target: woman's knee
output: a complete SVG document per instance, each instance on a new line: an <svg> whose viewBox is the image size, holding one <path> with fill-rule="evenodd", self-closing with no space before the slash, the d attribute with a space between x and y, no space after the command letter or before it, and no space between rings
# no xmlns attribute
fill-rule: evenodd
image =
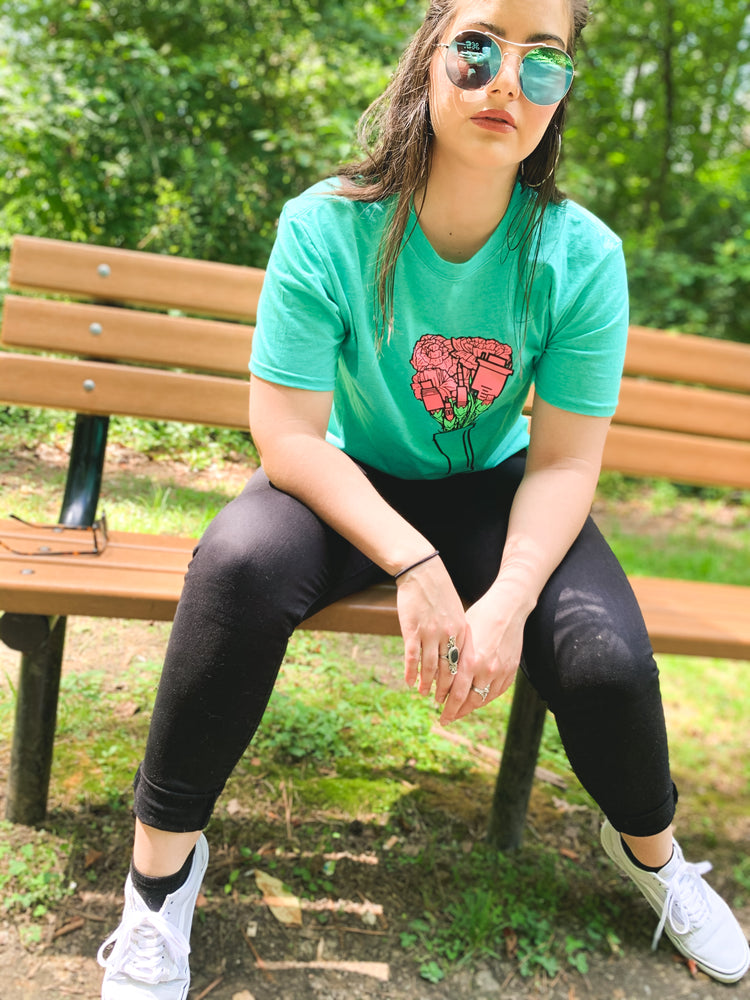
<svg viewBox="0 0 750 1000"><path fill-rule="evenodd" d="M568 701L599 704L614 703L624 706L654 696L659 698L659 678L658 669L649 643L635 642L630 638L600 628L596 633L583 636L573 644L572 653L557 664L557 685L560 697Z"/></svg>
<svg viewBox="0 0 750 1000"><path fill-rule="evenodd" d="M620 699L639 698L648 690L658 690L658 670L645 626L636 605L630 614L621 607L613 612L608 603L595 593L577 594L562 594L558 607L551 655L554 662L553 686L562 697L583 697L592 693L597 699L611 697Z"/></svg>
<svg viewBox="0 0 750 1000"><path fill-rule="evenodd" d="M257 505L263 508L249 511L245 496L231 502L210 524L194 551L186 579L183 599L197 602L206 608L211 607L214 615L241 615L246 619L253 619L259 629L291 632L324 584L328 545L322 524L312 513L290 497L280 495L281 503ZM286 513L278 507L292 508Z"/></svg>

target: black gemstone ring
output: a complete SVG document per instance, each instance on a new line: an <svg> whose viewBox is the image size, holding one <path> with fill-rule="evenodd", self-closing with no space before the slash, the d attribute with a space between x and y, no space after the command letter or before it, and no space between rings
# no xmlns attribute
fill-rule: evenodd
<svg viewBox="0 0 750 1000"><path fill-rule="evenodd" d="M457 672L460 655L458 647L456 645L455 636L450 636L448 640L446 654L439 654L441 659L442 657L448 661L449 671L454 676Z"/></svg>

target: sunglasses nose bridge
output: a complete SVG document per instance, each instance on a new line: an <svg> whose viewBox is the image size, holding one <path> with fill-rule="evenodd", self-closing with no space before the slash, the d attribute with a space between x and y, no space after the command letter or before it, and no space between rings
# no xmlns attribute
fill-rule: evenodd
<svg viewBox="0 0 750 1000"><path fill-rule="evenodd" d="M520 77L523 54L506 48L504 49L497 45L500 52L500 64L497 72L489 85L492 89L496 89L504 83L509 77L507 85L512 86L513 91L519 91L521 87Z"/></svg>

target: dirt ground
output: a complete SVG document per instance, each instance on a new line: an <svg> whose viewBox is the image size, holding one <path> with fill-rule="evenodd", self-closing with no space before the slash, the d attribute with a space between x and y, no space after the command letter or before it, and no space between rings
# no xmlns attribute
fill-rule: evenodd
<svg viewBox="0 0 750 1000"><path fill-rule="evenodd" d="M228 873L236 864L236 847L227 847L220 827L212 830L211 857L193 933L191 1000L506 1000L730 1000L750 1000L750 974L739 985L725 986L689 969L664 938L655 955L648 948L656 919L635 892L627 897L619 955L590 955L588 974L569 970L553 978L522 979L511 957L477 961L436 984L421 979L415 960L399 946L399 934L410 904L420 913L418 892L412 899L402 882L403 870L382 864L383 848L374 849L374 831L355 823L342 838L335 883L343 904L324 921L312 905L302 910L302 926L293 928L282 925L261 899L224 893ZM99 944L119 922L122 884L130 853L131 821L126 811L101 813L101 847L94 855L85 843L74 850L69 874L79 888L50 915L40 944L26 945L20 934L27 917L0 915L0 1000L64 1000L72 997L95 998L100 995L101 972L95 960ZM165 631L143 622L101 625L106 657L88 629L86 643L78 645L73 622L68 637L66 669L85 670L104 661L116 670L136 654L158 660L163 650ZM568 848L574 843L586 864L599 818L587 811L545 827L545 840ZM723 875L748 847L746 841L720 844L712 855L715 868L714 884L721 890ZM0 673L14 679L17 656L0 644ZM0 785L4 788L10 750L0 747ZM750 904L737 913L745 932L750 933ZM531 824L542 825L536 793L530 814ZM76 817L57 813L55 822L75 829ZM86 873L95 865L96 881L87 880ZM241 810L227 822L242 823Z"/></svg>

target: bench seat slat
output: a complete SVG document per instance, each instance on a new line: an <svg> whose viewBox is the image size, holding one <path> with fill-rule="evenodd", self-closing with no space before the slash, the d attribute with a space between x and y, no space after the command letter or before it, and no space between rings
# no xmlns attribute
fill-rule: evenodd
<svg viewBox="0 0 750 1000"><path fill-rule="evenodd" d="M639 577L631 577L630 581L642 609L655 651L660 652L741 659L750 659L750 600L747 587L706 582Z"/></svg>
<svg viewBox="0 0 750 1000"><path fill-rule="evenodd" d="M170 621L173 617L195 540L173 536L157 536L113 531L106 551L99 557L14 557L0 550L0 609L17 613L39 613L94 616ZM656 651L750 659L750 611L747 587L651 578L635 578L631 580L639 601ZM308 619L306 627L324 630L399 635L394 586L386 582L343 600ZM0 521L0 538L20 531L14 522ZM26 571L23 588L16 585L20 574Z"/></svg>
<svg viewBox="0 0 750 1000"><path fill-rule="evenodd" d="M750 371L746 344L702 336L630 326L625 362L625 373L632 375L646 375L676 381L699 383L725 389L750 392Z"/></svg>
<svg viewBox="0 0 750 1000"><path fill-rule="evenodd" d="M3 343L9 346L101 358L242 375L247 375L252 339L252 328L243 324L170 315L94 304L86 304L8 295L4 299L3 322ZM93 323L101 327L101 332L91 333Z"/></svg>
<svg viewBox="0 0 750 1000"><path fill-rule="evenodd" d="M265 271L261 269L221 263L194 260L167 255L88 245L38 237L15 236L12 245L10 265L10 284L12 288L44 291L92 299L171 308L219 317L254 320Z"/></svg>
<svg viewBox="0 0 750 1000"><path fill-rule="evenodd" d="M248 424L249 380L140 368L103 362L83 362L32 356L0 353L0 399L7 403L71 410L79 413L130 416L156 420L170 420L247 430ZM94 389L86 390L85 384L93 381Z"/></svg>

